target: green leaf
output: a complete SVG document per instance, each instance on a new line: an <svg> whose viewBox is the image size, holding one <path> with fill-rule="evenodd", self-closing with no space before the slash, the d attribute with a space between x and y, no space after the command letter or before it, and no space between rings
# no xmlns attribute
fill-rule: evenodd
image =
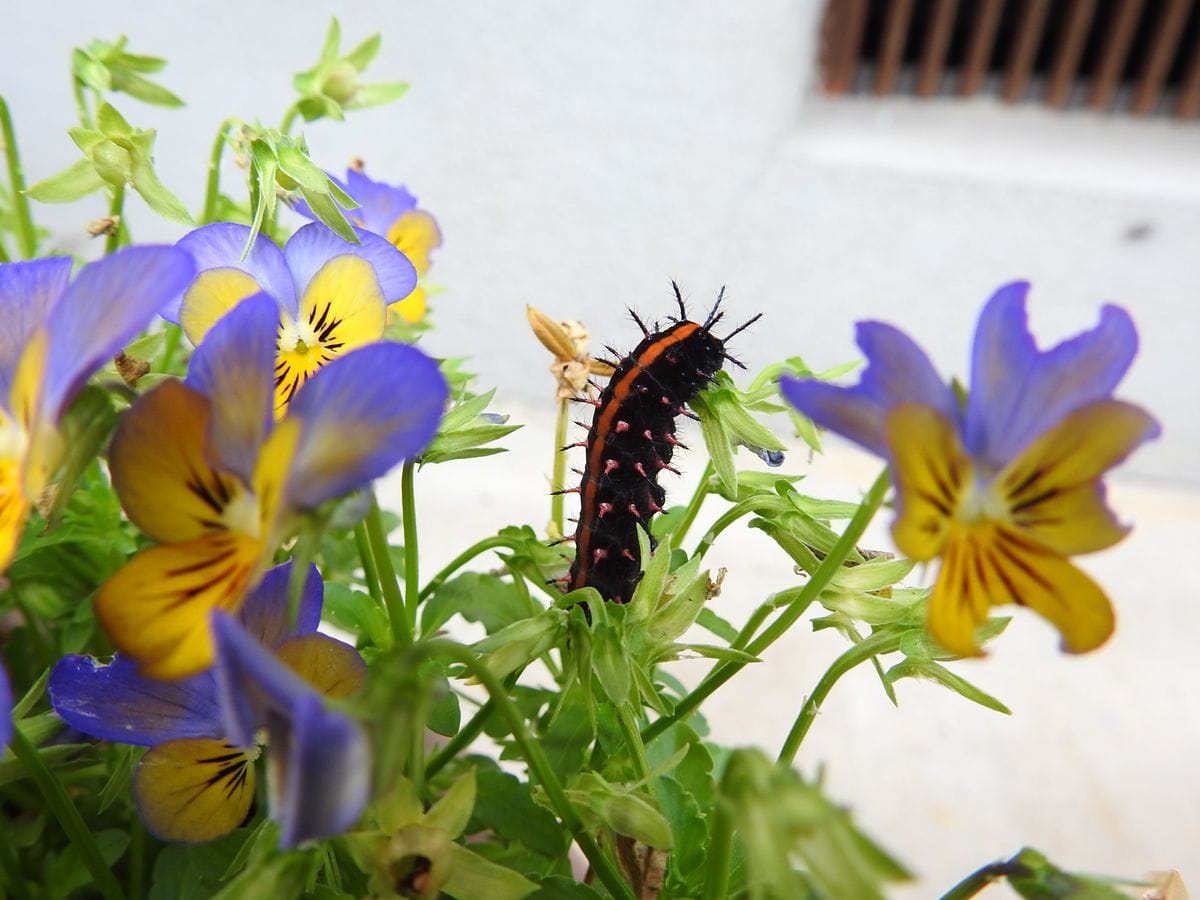
<svg viewBox="0 0 1200 900"><path fill-rule="evenodd" d="M99 190L105 184L89 159L80 159L58 174L37 183L26 190L27 196L36 201L46 203L58 203L71 202Z"/></svg>
<svg viewBox="0 0 1200 900"><path fill-rule="evenodd" d="M605 623L598 623L593 635L592 661L593 669L606 695L614 705L620 705L629 701L632 684L631 662L626 652L622 632L612 625Z"/></svg>
<svg viewBox="0 0 1200 900"><path fill-rule="evenodd" d="M459 837L469 822L477 794L475 771L473 768L456 781L446 792L425 814L421 822L424 827L439 828L445 831L453 838Z"/></svg>
<svg viewBox="0 0 1200 900"><path fill-rule="evenodd" d="M130 124L116 108L108 103L103 103L98 109L96 117L98 130L110 139L123 139L128 140L132 138L134 130Z"/></svg>
<svg viewBox="0 0 1200 900"><path fill-rule="evenodd" d="M701 610L696 619L696 623L716 636L721 638L728 643L735 641L738 635L737 629L729 622L715 613L710 608L706 607Z"/></svg>
<svg viewBox="0 0 1200 900"><path fill-rule="evenodd" d="M167 844L157 855L153 870L153 880L148 900L206 900L216 893L231 863L246 840L248 831L240 829L212 843L197 845Z"/></svg>
<svg viewBox="0 0 1200 900"><path fill-rule="evenodd" d="M421 634L432 634L458 613L468 621L481 623L488 634L493 634L505 627L528 618L530 613L529 600L510 581L490 574L464 573L442 584L423 604L421 619Z"/></svg>
<svg viewBox="0 0 1200 900"><path fill-rule="evenodd" d="M98 92L108 91L111 87L111 82L108 68L99 60L82 49L77 48L72 51L71 62L72 73L75 78L87 86Z"/></svg>
<svg viewBox="0 0 1200 900"><path fill-rule="evenodd" d="M589 812L618 834L628 836L657 849L670 850L673 844L670 828L665 818L646 798L630 790L611 784L597 773L587 772L577 777L566 793L581 806L584 813Z"/></svg>
<svg viewBox="0 0 1200 900"><path fill-rule="evenodd" d="M363 41L347 54L344 59L360 72L365 69L378 53L382 42L381 34L377 32ZM335 45L334 52L338 49Z"/></svg>
<svg viewBox="0 0 1200 900"><path fill-rule="evenodd" d="M532 800L530 785L522 783L515 777L498 770L483 769L477 772L477 793L468 833L491 829L503 838L519 842L531 850L554 859L565 853L567 846L566 834L555 817Z"/></svg>
<svg viewBox="0 0 1200 900"><path fill-rule="evenodd" d="M161 183L148 158L135 158L132 173L132 186L153 210L168 220L186 225L193 225L194 221L184 204Z"/></svg>
<svg viewBox="0 0 1200 900"><path fill-rule="evenodd" d="M929 679L964 697L969 700L987 708L1006 715L1012 715L1011 710L999 700L933 660L916 659L909 658L890 668L886 675L888 681L892 683L904 677L917 677Z"/></svg>
<svg viewBox="0 0 1200 900"><path fill-rule="evenodd" d="M339 236L350 243L359 244L361 240L341 210L330 197L327 192L310 190L302 184L300 188L300 193L316 217Z"/></svg>
<svg viewBox="0 0 1200 900"><path fill-rule="evenodd" d="M146 103L169 108L177 108L185 105L182 99L166 88L140 76L130 71L117 71L113 74L112 87Z"/></svg>
<svg viewBox="0 0 1200 900"><path fill-rule="evenodd" d="M322 617L337 627L350 632L382 649L388 649L393 641L388 617L378 602L365 593L351 588L347 585L335 582L326 582Z"/></svg>
<svg viewBox="0 0 1200 900"><path fill-rule="evenodd" d="M581 687L577 685L568 690L563 696L556 715L541 735L539 741L552 768L559 778L565 780L579 771L583 765L587 749L596 737L596 725Z"/></svg>
<svg viewBox="0 0 1200 900"><path fill-rule="evenodd" d="M74 845L70 844L58 855L50 858L45 867L43 884L49 887L49 896L56 900L67 897L76 890L92 883L92 877ZM111 867L122 857L129 843L129 834L120 830L108 829L92 834L96 846L105 862Z"/></svg>
<svg viewBox="0 0 1200 900"><path fill-rule="evenodd" d="M284 172L307 190L319 193L327 193L330 180L324 171L308 158L302 149L290 140L282 139L276 145L276 159L280 170Z"/></svg>
<svg viewBox="0 0 1200 900"><path fill-rule="evenodd" d="M399 99L408 92L410 85L404 82L389 82L370 85L364 85L359 88L352 99L345 104L345 108L350 109L369 108L384 105Z"/></svg>
<svg viewBox="0 0 1200 900"><path fill-rule="evenodd" d="M587 885L563 876L550 876L541 879L539 889L534 893L528 896L528 900L601 900L602 895Z"/></svg>
<svg viewBox="0 0 1200 900"><path fill-rule="evenodd" d="M455 843L451 848L452 867L449 878L442 887L443 892L460 900L475 900L482 897L491 900L520 900L537 890L537 885L511 869L487 860L461 845Z"/></svg>

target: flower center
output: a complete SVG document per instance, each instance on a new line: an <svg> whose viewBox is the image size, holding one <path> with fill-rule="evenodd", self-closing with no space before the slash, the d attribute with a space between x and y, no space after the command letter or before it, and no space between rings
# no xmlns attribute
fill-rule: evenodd
<svg viewBox="0 0 1200 900"><path fill-rule="evenodd" d="M959 496L954 518L970 528L988 522L1003 522L1009 520L1009 509L1002 496L996 489L993 478L973 473L966 481Z"/></svg>

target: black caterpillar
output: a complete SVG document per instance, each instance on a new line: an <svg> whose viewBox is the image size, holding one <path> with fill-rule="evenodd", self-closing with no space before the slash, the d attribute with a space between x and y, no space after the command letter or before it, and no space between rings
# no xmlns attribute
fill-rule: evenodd
<svg viewBox="0 0 1200 900"><path fill-rule="evenodd" d="M587 460L580 487L564 491L581 494L581 508L575 536L576 556L566 580L567 591L591 585L604 599L627 604L640 578L637 528L648 529L650 518L662 509L666 494L656 479L662 469L678 473L670 464L675 448L684 446L676 439L676 416L693 415L684 408L714 377L726 360L742 365L725 352L725 342L758 319L757 315L722 339L710 332L725 314L720 309L724 288L703 324L688 320L680 289L672 282L681 316L667 329L651 333L631 309L631 314L645 336L632 353L618 362L607 386L594 403L596 408L586 445Z"/></svg>

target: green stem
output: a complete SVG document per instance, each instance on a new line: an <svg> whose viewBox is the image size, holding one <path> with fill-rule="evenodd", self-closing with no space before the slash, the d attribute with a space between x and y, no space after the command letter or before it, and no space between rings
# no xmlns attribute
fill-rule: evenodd
<svg viewBox="0 0 1200 900"><path fill-rule="evenodd" d="M687 507L680 523L673 532L673 546L679 547L695 520L705 499L710 493L709 484L715 469L711 459L709 459L701 475L700 481Z"/></svg>
<svg viewBox="0 0 1200 900"><path fill-rule="evenodd" d="M405 608L403 597L390 555L388 541L382 525L381 512L377 501L373 497L371 508L365 519L366 530L371 549L380 578L380 585L392 626L393 638L397 646L405 647L413 645L414 637Z"/></svg>
<svg viewBox="0 0 1200 900"><path fill-rule="evenodd" d="M641 735L634 719L631 705L627 702L616 705L617 717L630 758L634 766L635 776L638 781L643 781L647 779L650 769Z"/></svg>
<svg viewBox="0 0 1200 900"><path fill-rule="evenodd" d="M124 894L99 850L90 830L76 807L57 778L46 766L39 752L23 733L19 724L15 723L10 748L38 786L50 810L59 822L91 875L96 889L108 900L124 900Z"/></svg>
<svg viewBox="0 0 1200 900"><path fill-rule="evenodd" d="M26 186L11 116L6 101L0 96L0 138L2 138L7 165L20 252L23 258L30 259L37 255L36 237L28 197L24 194Z"/></svg>
<svg viewBox="0 0 1200 900"><path fill-rule="evenodd" d="M732 866L733 834L733 818L725 803L718 800L714 810L712 830L707 853L707 869L702 896L703 900L724 900L727 896L727 886Z"/></svg>
<svg viewBox="0 0 1200 900"><path fill-rule="evenodd" d="M129 874L128 883L130 900L141 900L145 893L146 857L147 834L140 816L134 816L130 825Z"/></svg>
<svg viewBox="0 0 1200 900"><path fill-rule="evenodd" d="M286 112L281 123L280 130L283 135L287 135L296 117L299 113L298 104L293 104Z"/></svg>
<svg viewBox="0 0 1200 900"><path fill-rule="evenodd" d="M109 211L109 217L114 223L110 229L105 242L105 255L109 255L115 252L121 245L122 232L125 227L122 218L123 205L125 197L125 185L121 184L113 188Z"/></svg>
<svg viewBox="0 0 1200 900"><path fill-rule="evenodd" d="M752 514L762 509L777 508L779 498L771 496L756 496L743 501L732 506L715 521L705 533L698 544L693 556L703 557L711 547L719 535L727 528L742 517Z"/></svg>
<svg viewBox="0 0 1200 900"><path fill-rule="evenodd" d="M378 603L382 603L383 598L378 573L371 553L369 540L364 522L360 522L354 529L354 536L361 563L363 567L365 585L371 597Z"/></svg>
<svg viewBox="0 0 1200 900"><path fill-rule="evenodd" d="M634 895L610 857L603 850L588 831L566 795L542 747L532 736L519 709L510 697L503 683L467 647L445 640L434 640L419 648L422 655L448 657L463 665L487 690L491 702L504 718L514 739L519 746L532 775L541 785L549 802L588 860L597 877L614 897L624 900L635 900Z"/></svg>
<svg viewBox="0 0 1200 900"><path fill-rule="evenodd" d="M204 205L200 218L200 225L209 224L215 220L219 197L220 165L224 150L227 144L227 136L230 129L236 124L238 120L230 118L223 121L218 130L212 149L208 166L205 198Z"/></svg>
<svg viewBox="0 0 1200 900"><path fill-rule="evenodd" d="M6 263L11 261L11 257L6 248L2 239L0 239L0 263Z"/></svg>
<svg viewBox="0 0 1200 900"><path fill-rule="evenodd" d="M418 541L415 502L414 481L415 461L409 460L403 465L401 483L402 523L403 544L405 565L404 572L408 622L410 631L415 635L417 631L418 608L420 600L419 582Z"/></svg>
<svg viewBox="0 0 1200 900"><path fill-rule="evenodd" d="M883 653L893 652L899 648L899 634L890 628L875 633L849 648L835 660L819 680L813 691L806 699L794 723L785 740L777 761L786 766L791 765L800 746L827 696L841 676L859 664Z"/></svg>
<svg viewBox="0 0 1200 900"><path fill-rule="evenodd" d="M551 527L554 532L552 536L556 538L564 535L564 496L560 491L565 487L566 455L562 450L567 441L567 428L569 423L568 400L560 399L556 425L553 468L551 484Z"/></svg>
<svg viewBox="0 0 1200 900"><path fill-rule="evenodd" d="M827 586L854 549L863 532L882 503L889 484L888 473L885 469L877 478L842 534L816 571L779 616L756 638L743 649L757 657L788 630ZM643 740L648 743L679 721L685 718L708 697L747 664L738 662L725 662L716 665L697 687L678 703L671 715L661 717L642 732Z"/></svg>
<svg viewBox="0 0 1200 900"><path fill-rule="evenodd" d="M519 541L513 538L501 535L496 535L480 541L468 548L456 557L440 571L420 592L420 600L425 600L466 563L489 550L502 547L518 551L521 545Z"/></svg>

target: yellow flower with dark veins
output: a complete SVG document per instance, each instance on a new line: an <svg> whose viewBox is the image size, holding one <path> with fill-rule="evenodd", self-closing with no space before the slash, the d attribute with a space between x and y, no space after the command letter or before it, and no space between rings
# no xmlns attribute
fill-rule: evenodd
<svg viewBox="0 0 1200 900"><path fill-rule="evenodd" d="M393 185L373 180L364 173L361 159L347 169L345 181L328 176L360 205L345 215L356 226L382 237L410 260L419 278L424 278L431 265L431 252L442 244L442 235L436 219L426 210L419 208L417 198L403 185ZM419 323L426 313L426 291L418 281L404 297L389 301L389 312L411 323ZM293 204L296 211L310 218L317 218L302 200Z"/></svg>
<svg viewBox="0 0 1200 900"><path fill-rule="evenodd" d="M294 533L302 513L366 485L400 461L421 453L435 435L449 391L436 362L413 346L381 341L339 356L306 381L277 423L274 418L277 304L263 292L241 302L217 323L192 357L186 382L167 380L140 397L121 419L112 441L109 460L114 488L130 520L158 543L139 552L102 585L95 598L96 617L117 650L138 663L144 676L181 679L210 666L214 655L209 620L213 609L236 614L247 592L257 584L277 547Z"/></svg>
<svg viewBox="0 0 1200 900"><path fill-rule="evenodd" d="M377 235L359 229L360 245L347 242L318 222L303 227L290 238L282 251L264 235L257 235L249 253L241 256L250 232L248 227L231 223L216 223L193 230L176 245L191 254L196 263L197 276L174 304L163 313L165 317L180 324L192 343L199 346L211 328L243 299L261 291L271 296L280 307L275 366L275 416L280 419L299 387L321 367L350 350L382 339L388 304L408 296L416 284L417 273L409 259Z"/></svg>
<svg viewBox="0 0 1200 900"><path fill-rule="evenodd" d="M1101 477L1161 429L1144 409L1111 397L1137 352L1137 333L1126 311L1105 305L1098 327L1041 352L1027 329L1025 307L1028 285L1020 281L1000 288L985 307L975 333L971 386L965 409L917 345L899 330L879 322L860 322L856 338L869 363L858 386L845 389L814 380L783 379L782 394L803 414L888 459L896 491L897 514L892 534L900 550L916 561L942 560L927 612L929 633L943 648L962 657L979 654L975 632L993 606L1014 603L1030 607L1059 628L1064 650L1083 653L1104 644L1114 628L1113 608L1100 586L1068 560L1070 556L1102 550L1118 542L1128 531L1106 505Z"/></svg>

